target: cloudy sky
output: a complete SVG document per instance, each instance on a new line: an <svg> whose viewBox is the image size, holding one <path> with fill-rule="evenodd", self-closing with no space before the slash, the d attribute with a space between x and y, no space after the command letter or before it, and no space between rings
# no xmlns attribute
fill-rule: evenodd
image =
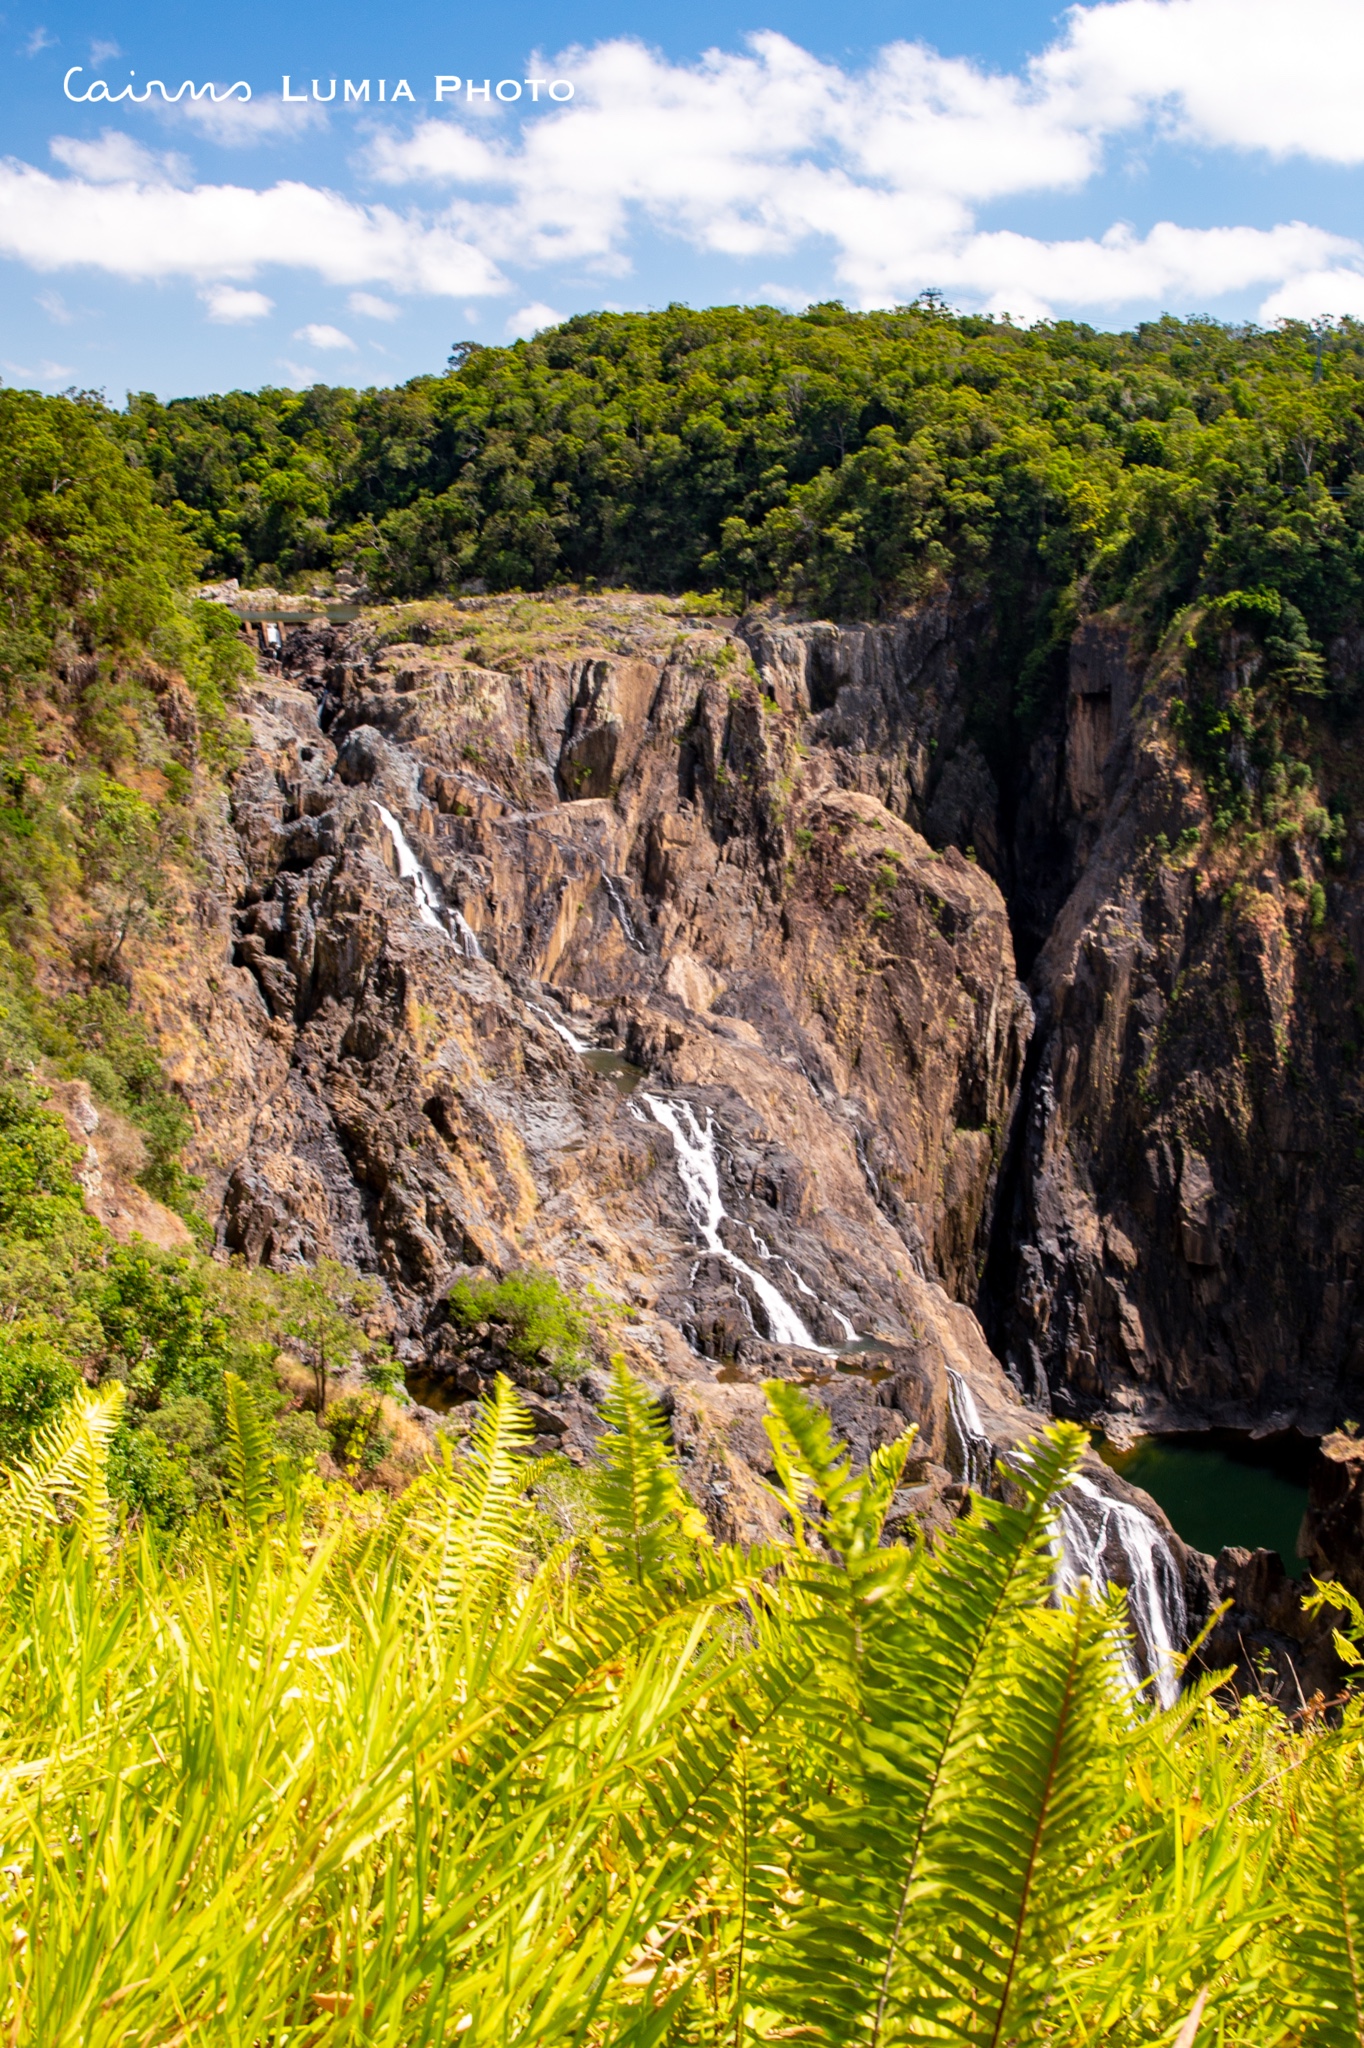
<svg viewBox="0 0 1364 2048"><path fill-rule="evenodd" d="M482 8L255 0L191 14L181 0L5 0L0 17L0 373L9 383L182 393L265 383L387 382L441 366L452 340L505 341L579 309L764 300L791 308L834 296L858 308L897 304L932 286L958 307L1122 325L1168 310L1263 320L1364 312L1364 0L1110 0L1057 13L1030 0L685 0L655 12L617 0L510 0Z"/></svg>

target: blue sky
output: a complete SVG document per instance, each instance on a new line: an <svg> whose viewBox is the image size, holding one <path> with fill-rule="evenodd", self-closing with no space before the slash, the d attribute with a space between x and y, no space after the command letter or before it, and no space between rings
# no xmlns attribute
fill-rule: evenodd
<svg viewBox="0 0 1364 2048"><path fill-rule="evenodd" d="M1071 314L1115 327L1167 310L1266 320L1364 312L1364 0L1109 0L1060 12L1022 0L871 0L854 8L803 0L740 0L643 11L620 0L507 0L498 8L248 2L213 12L122 0L21 0L0 15L0 375L15 384L182 393L272 383L391 382L441 365L454 338L502 341L587 307L730 302L894 304L935 286L954 304L1032 319Z"/></svg>

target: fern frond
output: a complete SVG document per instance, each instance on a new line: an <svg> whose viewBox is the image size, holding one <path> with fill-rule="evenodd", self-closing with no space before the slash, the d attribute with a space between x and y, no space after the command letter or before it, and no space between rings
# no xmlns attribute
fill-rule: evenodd
<svg viewBox="0 0 1364 2048"><path fill-rule="evenodd" d="M94 1395L78 1393L34 1438L28 1456L10 1467L9 1484L0 1495L0 1538L13 1544L63 1519L63 1509L74 1512L86 1542L100 1555L109 1548L111 1528L107 1475L109 1445L123 1413L126 1395L122 1384L115 1382Z"/></svg>
<svg viewBox="0 0 1364 2048"><path fill-rule="evenodd" d="M963 1730L976 1728L1024 1619L1045 1605L1051 1587L1051 1498L1078 1465L1086 1440L1072 1425L1058 1425L1016 1463L1014 1503L978 1500L970 1516L958 1522L940 1550L922 1563L903 1593L869 1609L863 1619L863 1719L849 1767L846 1793L806 1815L809 1845L797 1865L805 1896L788 1938L773 1946L766 1993L776 2006L837 2048L851 2038L884 2039L897 2010L907 1931L929 1884L945 1785L955 1783Z"/></svg>
<svg viewBox="0 0 1364 2048"><path fill-rule="evenodd" d="M264 1422L247 1386L236 1373L224 1372L227 1496L253 1535L259 1533L280 1503L270 1439Z"/></svg>
<svg viewBox="0 0 1364 2048"><path fill-rule="evenodd" d="M1361 1810L1359 1728L1356 1720L1352 1740L1337 1738L1319 1760L1293 1813L1292 1846L1282 1878L1283 1895L1290 1908L1290 1925L1284 1939L1285 1989L1301 2017L1303 2040L1315 2043L1364 2043L1364 1814Z"/></svg>
<svg viewBox="0 0 1364 2048"><path fill-rule="evenodd" d="M616 1565L637 1585L657 1584L679 1568L688 1545L706 1541L705 1520L687 1496L678 1479L666 1417L618 1357L612 1361L612 1388L601 1408L608 1429L599 1443L604 1463L597 1481L597 1498L605 1540Z"/></svg>
<svg viewBox="0 0 1364 2048"><path fill-rule="evenodd" d="M437 1630L448 1645L455 1632L463 1634L466 1658L474 1656L473 1644L488 1618L502 1611L524 1555L528 1492L537 1468L524 1454L534 1432L526 1406L506 1376L499 1373L492 1389L481 1401L465 1454L456 1462L448 1437L441 1441L441 1464L413 1485L403 1511L405 1552L416 1562L420 1597L429 1599Z"/></svg>
<svg viewBox="0 0 1364 2048"><path fill-rule="evenodd" d="M885 1519L918 1433L917 1425L911 1425L900 1437L873 1450L865 1473L860 1476L860 1486L847 1555L850 1559L862 1557L875 1550L881 1542Z"/></svg>
<svg viewBox="0 0 1364 2048"><path fill-rule="evenodd" d="M865 1556L880 1542L882 1525L917 1432L912 1427L892 1444L876 1449L866 1470L854 1476L849 1449L835 1440L828 1414L798 1386L775 1380L764 1386L773 1413L763 1419L799 1549L806 1548L804 1509L812 1496L818 1500L824 1517L821 1533L827 1546L846 1563Z"/></svg>
<svg viewBox="0 0 1364 2048"><path fill-rule="evenodd" d="M887 1978L886 2012L900 2022L886 2031L903 2036L907 2023L934 2006L943 2037L965 2044L998 2044L1030 2037L1053 1991L1053 1970L1073 1922L1076 1884L1107 1810L1114 1747L1107 1734L1121 1682L1116 1633L1121 1601L1097 1601L1083 1588L1060 1614L1038 1610L1010 1641L997 1635L985 1678L960 1721L937 1784L926 1830L923 1884Z"/></svg>
<svg viewBox="0 0 1364 2048"><path fill-rule="evenodd" d="M1343 1610L1351 1627L1348 1634L1337 1627L1332 1628L1333 1646L1343 1665L1353 1670L1364 1663L1364 1650L1359 1646L1364 1639L1364 1607L1352 1592L1337 1581L1317 1581L1303 1601L1304 1611L1315 1618L1325 1608Z"/></svg>
<svg viewBox="0 0 1364 2048"><path fill-rule="evenodd" d="M835 1441L828 1414L798 1387L788 1382L770 1381L764 1387L772 1413L764 1419L764 1427L773 1448L775 1468L782 1479L795 1524L810 1498L818 1500L825 1519L824 1534L831 1546L840 1552L851 1529L856 1499L856 1485L852 1475L850 1451Z"/></svg>

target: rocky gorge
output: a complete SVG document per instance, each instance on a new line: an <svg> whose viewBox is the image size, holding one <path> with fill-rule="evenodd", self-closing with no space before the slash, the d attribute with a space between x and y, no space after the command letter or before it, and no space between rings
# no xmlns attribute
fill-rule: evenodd
<svg viewBox="0 0 1364 2048"><path fill-rule="evenodd" d="M598 1308L598 1351L617 1350L663 1395L693 1489L718 1531L751 1539L771 1527L761 1381L791 1375L814 1389L859 1459L913 1422L919 1456L897 1510L929 1524L955 1510L978 1463L1056 1412L1123 1436L1195 1423L1320 1432L1346 1415L1357 1383L1360 1196L1353 1127L1353 855L1329 875L1330 921L1312 916L1321 858L1285 832L1250 872L1208 852L1206 799L1171 736L1165 692L1115 616L1085 620L1073 635L1064 707L1002 788L972 731L970 678L983 658L981 619L942 603L876 626L710 615L675 600L563 593L393 607L287 633L244 698L252 742L206 842L206 875L174 945L140 970L137 996L196 1121L195 1155L222 1252L281 1267L330 1255L378 1276L411 1387L457 1412L504 1358L493 1330L469 1340L443 1306L459 1277L539 1267ZM1178 1622L1192 1631L1218 1598L1243 1602L1227 1662L1263 1651L1330 1684L1291 1584L1254 1591L1266 1568L1188 1553L1155 1506L1093 1460L1091 1529L1120 1581L1136 1570L1120 1522L1134 1505L1157 1525ZM594 1381L522 1373L544 1441L582 1458L595 1435Z"/></svg>

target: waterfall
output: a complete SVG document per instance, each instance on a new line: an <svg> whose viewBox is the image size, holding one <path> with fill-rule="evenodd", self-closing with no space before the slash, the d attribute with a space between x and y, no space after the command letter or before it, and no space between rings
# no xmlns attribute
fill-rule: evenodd
<svg viewBox="0 0 1364 2048"><path fill-rule="evenodd" d="M1059 1540L1056 1577L1057 1591L1064 1596L1086 1578L1100 1594L1109 1583L1126 1584L1129 1617L1138 1649L1162 1707L1171 1706L1179 1694L1177 1653L1187 1634L1187 1614L1180 1572L1157 1525L1134 1504L1115 1499L1081 1474L1057 1501ZM1129 1651L1123 1659L1134 1687L1143 1675Z"/></svg>
<svg viewBox="0 0 1364 2048"><path fill-rule="evenodd" d="M374 806L389 835L397 859L400 879L412 883L419 920L424 925L452 935L435 885L410 845L399 821L384 805L375 801ZM467 958L480 959L484 957L476 936L459 910L453 910L454 936Z"/></svg>
<svg viewBox="0 0 1364 2048"><path fill-rule="evenodd" d="M772 1342L813 1351L822 1351L800 1318L776 1287L724 1245L719 1228L726 1215L720 1195L713 1118L708 1111L704 1128L687 1102L674 1103L642 1092L641 1098L654 1118L672 1137L685 1200L707 1250L722 1259L748 1281L764 1311Z"/></svg>
<svg viewBox="0 0 1364 2048"><path fill-rule="evenodd" d="M389 835L397 858L400 879L411 882L416 901L419 919L423 925L442 930L446 929L433 884L407 840L398 819L377 800L374 806Z"/></svg>
<svg viewBox="0 0 1364 2048"><path fill-rule="evenodd" d="M553 1030L571 1049L580 1054L585 1053L592 1049L568 1027L549 1011L534 1003L528 1003L527 1007Z"/></svg>
<svg viewBox="0 0 1364 2048"><path fill-rule="evenodd" d="M453 912L457 935L466 957L480 960L485 957L477 937L459 909L455 908Z"/></svg>
<svg viewBox="0 0 1364 2048"><path fill-rule="evenodd" d="M986 1431L970 1386L960 1374L949 1368L947 1372L948 1387L949 1437L955 1437L961 1481L977 1492L986 1492L992 1475L993 1445Z"/></svg>
<svg viewBox="0 0 1364 2048"><path fill-rule="evenodd" d="M603 873L602 881L622 930L629 944L642 953L647 950L635 929L619 885L614 877Z"/></svg>
<svg viewBox="0 0 1364 2048"><path fill-rule="evenodd" d="M797 1290L809 1299L820 1305L820 1296L807 1283L790 1259L783 1256L780 1261L790 1276ZM838 1325L848 1343L856 1343L857 1333L850 1321L843 1313L831 1305L824 1303L825 1311ZM775 1256L771 1248L750 1223L747 1229L762 1259L770 1262Z"/></svg>

